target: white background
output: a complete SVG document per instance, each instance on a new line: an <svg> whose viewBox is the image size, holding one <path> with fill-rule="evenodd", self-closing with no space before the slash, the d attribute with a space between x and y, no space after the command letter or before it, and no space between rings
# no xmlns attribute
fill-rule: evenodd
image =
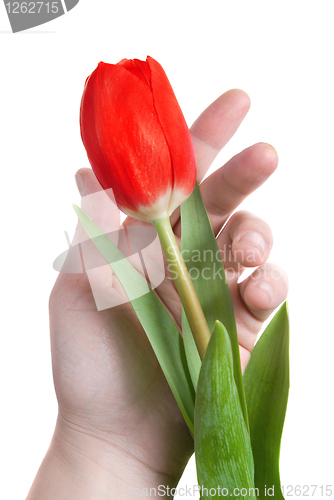
<svg viewBox="0 0 334 500"><path fill-rule="evenodd" d="M290 278L289 304L291 320L291 391L281 453L281 475L283 485L333 484L333 292L333 138L334 88L333 65L334 39L332 2L286 1L150 1L82 0L70 13L50 23L22 33L11 34L4 5L0 3L0 122L1 284L2 298L0 368L1 394L1 475L0 498L6 500L25 498L51 438L57 414L57 406L53 388L49 342L48 297L56 276L51 263L66 247L65 230L72 236L76 222L72 204L80 201L74 181L75 170L89 165L80 138L78 122L79 104L85 79L101 60L114 64L124 57L145 59L148 53L164 65L189 125L207 105L229 88L242 88L251 96L252 107L240 129L215 162L216 168L244 148L256 142L268 142L276 147L280 160L279 168L269 181L244 203L244 208L258 214L272 226L275 239L271 260L284 267ZM190 485L196 482L193 462L186 472L184 483Z"/></svg>

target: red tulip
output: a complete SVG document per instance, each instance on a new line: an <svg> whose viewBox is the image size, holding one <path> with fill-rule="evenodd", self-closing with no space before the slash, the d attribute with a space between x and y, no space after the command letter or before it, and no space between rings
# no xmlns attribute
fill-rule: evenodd
<svg viewBox="0 0 334 500"><path fill-rule="evenodd" d="M151 56L145 61L124 59L115 65L101 62L86 82L81 104L80 116L81 136L93 169L100 183L104 189L112 188L116 200L120 208L126 213L144 220L153 221L170 215L191 193L194 187L196 176L196 161L190 133L170 83L162 67Z"/></svg>

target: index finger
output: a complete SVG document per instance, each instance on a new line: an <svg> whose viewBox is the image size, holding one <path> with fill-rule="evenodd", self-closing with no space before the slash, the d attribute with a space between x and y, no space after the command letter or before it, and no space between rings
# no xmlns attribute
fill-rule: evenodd
<svg viewBox="0 0 334 500"><path fill-rule="evenodd" d="M190 128L196 154L197 164L197 180L200 183L214 159L220 151L232 137L244 119L250 107L250 98L244 91L237 89L233 89L224 93L207 108L202 113Z"/></svg>
<svg viewBox="0 0 334 500"><path fill-rule="evenodd" d="M250 107L250 98L244 91L237 89L233 89L226 92L219 97L203 111L190 128L196 155L197 165L197 180L200 184L216 156L232 137L240 125L247 113ZM172 227L179 223L180 211L178 207L170 217Z"/></svg>

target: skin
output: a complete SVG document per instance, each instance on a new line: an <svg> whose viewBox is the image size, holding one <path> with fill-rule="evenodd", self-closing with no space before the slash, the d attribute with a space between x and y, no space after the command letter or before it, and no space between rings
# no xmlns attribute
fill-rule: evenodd
<svg viewBox="0 0 334 500"><path fill-rule="evenodd" d="M76 499L121 499L129 497L130 488L152 488L161 485L175 487L193 450L193 442L146 337L129 303L97 312L87 274L70 274L60 273L50 297L50 318L52 357L55 386L59 407L59 413L55 431L49 449L32 486L27 500ZM286 275L281 269L267 262L272 244L272 233L266 222L247 212L236 212L230 217L244 199L261 185L276 169L278 161L275 149L271 145L259 143L243 151L202 182L201 189L211 222L220 248L232 248L225 261L237 322L242 364L245 368L258 333L264 321L286 297L288 288ZM232 90L225 93L203 112L191 128L198 164L198 179L200 183L216 155L234 134L249 110L250 99L242 90ZM176 322L180 324L180 304L172 281L167 279L155 290ZM110 204L100 201L89 209L97 224L107 223L115 229L119 225L118 212L109 208ZM82 197L100 191L100 187L91 169L79 169L77 176L77 183ZM113 296L123 296L119 286L111 272L100 274L97 285ZM237 284L240 273L250 265L258 268L254 275ZM175 233L180 238L179 210L170 217ZM125 225L144 224L138 220L127 218ZM74 240L80 241L82 230L79 225ZM219 231L229 218L223 232Z"/></svg>

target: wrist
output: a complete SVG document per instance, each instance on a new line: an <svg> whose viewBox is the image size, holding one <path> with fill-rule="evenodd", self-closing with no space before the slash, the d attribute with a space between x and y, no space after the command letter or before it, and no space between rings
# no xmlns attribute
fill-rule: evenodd
<svg viewBox="0 0 334 500"><path fill-rule="evenodd" d="M168 493L170 489L175 487L178 479L153 469L122 449L100 438L86 433L78 429L68 428L59 418L50 446L26 500L52 500L62 498L71 498L71 500L107 500L117 498L121 500L142 495L147 491L147 496L154 496L155 490L157 498L162 490L164 498L173 498Z"/></svg>

